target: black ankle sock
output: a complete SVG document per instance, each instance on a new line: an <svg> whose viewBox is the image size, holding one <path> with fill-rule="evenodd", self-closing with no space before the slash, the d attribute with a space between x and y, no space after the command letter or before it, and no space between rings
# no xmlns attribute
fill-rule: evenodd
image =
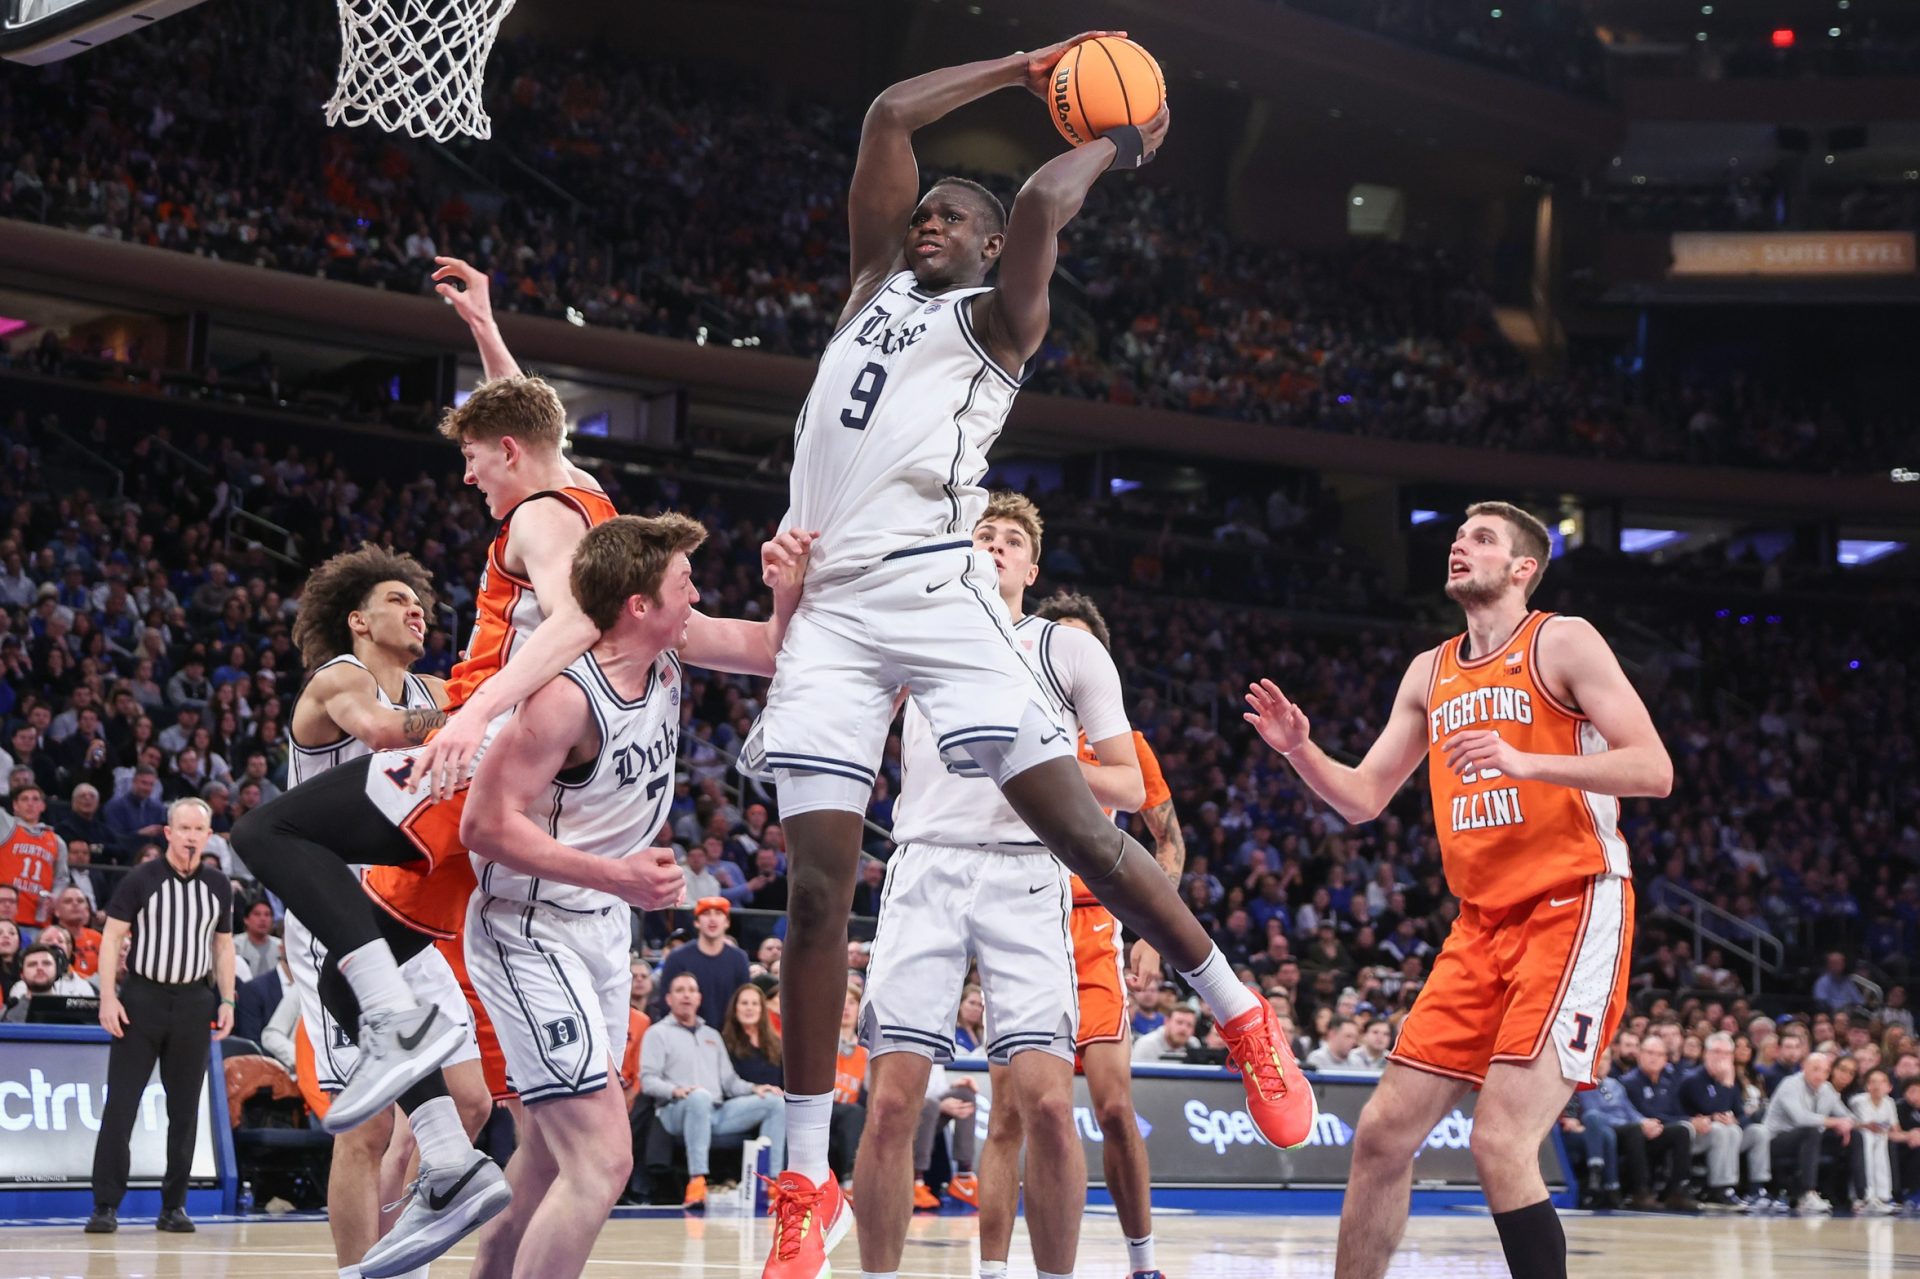
<svg viewBox="0 0 1920 1279"><path fill-rule="evenodd" d="M1550 1200L1543 1200L1520 1209L1492 1214L1513 1279L1566 1279L1566 1240L1556 1210Z"/></svg>

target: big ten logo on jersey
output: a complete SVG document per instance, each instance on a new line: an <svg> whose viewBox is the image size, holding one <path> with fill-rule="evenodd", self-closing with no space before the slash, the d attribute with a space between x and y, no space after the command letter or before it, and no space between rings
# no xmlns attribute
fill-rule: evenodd
<svg viewBox="0 0 1920 1279"><path fill-rule="evenodd" d="M613 758L620 788L637 784L642 778L664 775L663 770L672 764L677 755L678 726L677 722L662 726L657 737L649 744L632 743L615 750Z"/></svg>
<svg viewBox="0 0 1920 1279"><path fill-rule="evenodd" d="M891 355L916 343L927 331L928 325L908 323L895 328L892 324L894 317L884 309L877 309L867 319L854 337L854 344L866 347L877 347L881 354Z"/></svg>

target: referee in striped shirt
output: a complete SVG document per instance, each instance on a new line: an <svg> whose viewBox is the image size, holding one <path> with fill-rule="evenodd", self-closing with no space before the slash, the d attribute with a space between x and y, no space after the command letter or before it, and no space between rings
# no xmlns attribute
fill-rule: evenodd
<svg viewBox="0 0 1920 1279"><path fill-rule="evenodd" d="M100 949L100 1024L111 1036L106 1103L98 1135L91 1175L95 1209L84 1230L89 1233L113 1233L128 1177L132 1128L156 1062L167 1103L167 1158L157 1230L186 1233L196 1229L184 1209L197 1128L197 1106L209 1059L210 1038L222 1039L231 1031L235 999L235 958L230 881L199 861L212 831L210 806L198 798L182 798L167 809L166 853L126 874L110 901ZM128 938L124 991L119 989L120 957Z"/></svg>

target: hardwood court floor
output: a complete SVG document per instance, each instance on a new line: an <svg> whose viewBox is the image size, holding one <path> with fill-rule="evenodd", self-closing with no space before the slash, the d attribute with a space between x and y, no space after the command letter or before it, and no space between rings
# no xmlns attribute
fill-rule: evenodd
<svg viewBox="0 0 1920 1279"><path fill-rule="evenodd" d="M1573 1276L1683 1276L1687 1279L1799 1279L1881 1279L1920 1274L1920 1220L1616 1216L1567 1216ZM145 1223L125 1225L116 1237L85 1236L74 1223L0 1230L0 1279L85 1276L89 1279L147 1279L255 1277L326 1279L336 1272L324 1224L253 1218L243 1223L204 1222L196 1236L159 1236ZM1261 1217L1162 1214L1156 1222L1160 1265L1174 1279L1323 1279L1332 1275L1336 1220L1328 1216ZM586 1272L588 1276L758 1276L768 1239L765 1221L688 1220L676 1215L626 1217L608 1223ZM1391 1274L1399 1279L1502 1279L1507 1274L1492 1225L1483 1215L1447 1213L1414 1217ZM916 1219L901 1270L902 1279L960 1279L973 1273L975 1221L968 1215ZM1125 1273L1125 1250L1112 1217L1095 1211L1086 1222L1077 1273L1087 1279L1115 1279ZM464 1246L432 1267L437 1279L465 1275L472 1249ZM857 1250L851 1237L834 1255L839 1276L858 1276ZM1016 1239L1013 1276L1033 1276L1023 1231Z"/></svg>

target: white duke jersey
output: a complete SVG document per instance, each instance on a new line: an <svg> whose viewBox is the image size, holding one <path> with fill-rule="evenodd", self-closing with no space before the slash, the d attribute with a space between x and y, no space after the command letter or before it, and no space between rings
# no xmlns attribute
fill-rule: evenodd
<svg viewBox="0 0 1920 1279"><path fill-rule="evenodd" d="M947 769L927 719L910 698L905 712L902 739L902 780L892 836L897 844L912 842L1000 848L1009 851L1042 851L1044 846L1014 812L990 777L956 775ZM1117 667L1104 647L1088 631L1027 615L1012 627L1026 657L1061 704L1060 723L1071 744L1083 730L1090 743L1130 734Z"/></svg>
<svg viewBox="0 0 1920 1279"><path fill-rule="evenodd" d="M561 672L582 690L599 729L601 747L592 761L561 772L525 814L563 846L594 856L617 859L647 844L662 828L672 795L680 723L681 665L670 649L658 657L637 700L623 700L589 651ZM541 903L573 911L594 911L623 904L617 896L519 872L471 853L480 890L494 898Z"/></svg>
<svg viewBox="0 0 1920 1279"><path fill-rule="evenodd" d="M829 341L796 427L789 510L781 527L814 530L821 534L808 566L810 580L830 580L936 538L968 537L985 507L986 454L1002 430L1020 381L994 363L973 331L969 300L991 288L955 289L935 297L917 290L913 273L901 270Z"/></svg>
<svg viewBox="0 0 1920 1279"><path fill-rule="evenodd" d="M289 737L292 748L288 760L289 786L297 785L340 765L373 753L372 747L343 732L339 741L326 746L308 747ZM402 698L398 704L391 700L375 680L376 698L380 706L387 709L435 709L439 705L422 677L409 671L405 676ZM352 654L341 654L314 671L314 675L336 664L350 664L366 671L366 665Z"/></svg>

